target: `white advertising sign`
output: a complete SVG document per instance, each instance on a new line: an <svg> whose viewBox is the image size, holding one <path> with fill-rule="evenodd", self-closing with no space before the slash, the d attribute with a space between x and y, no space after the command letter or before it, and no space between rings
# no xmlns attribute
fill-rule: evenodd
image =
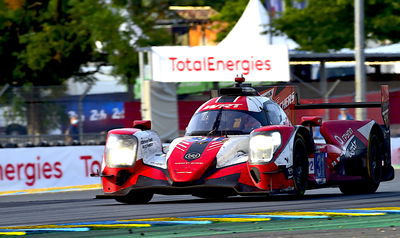
<svg viewBox="0 0 400 238"><path fill-rule="evenodd" d="M90 174L98 171L101 167L101 162L104 146L68 146L66 147L45 147L23 148L9 148L0 149L0 192L9 191L15 191L46 188L53 188L73 186L91 185L100 184L100 178L96 177L90 177ZM396 166L400 166L400 138L391 138L391 145L392 164Z"/></svg>
<svg viewBox="0 0 400 238"><path fill-rule="evenodd" d="M289 68L289 59L287 47L282 45L271 45L258 48L254 47L249 48L241 47L233 48L229 47L213 46L181 47L183 46L156 47L152 47L152 78L154 81L169 82L189 82L194 81L198 82L205 81L226 81L233 82L235 75L243 75L247 81L290 81Z"/></svg>
<svg viewBox="0 0 400 238"><path fill-rule="evenodd" d="M400 165L400 138L392 138L391 141L391 154L392 164L396 165Z"/></svg>
<svg viewBox="0 0 400 238"><path fill-rule="evenodd" d="M14 191L32 189L73 186L99 184L101 183L99 178L90 177L90 173L95 173L100 167L104 146L69 146L67 147L45 147L0 149L0 191Z"/></svg>

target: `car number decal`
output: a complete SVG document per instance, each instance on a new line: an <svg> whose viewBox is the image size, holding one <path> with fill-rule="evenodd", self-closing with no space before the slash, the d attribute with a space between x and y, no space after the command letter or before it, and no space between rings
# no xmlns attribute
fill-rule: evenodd
<svg viewBox="0 0 400 238"><path fill-rule="evenodd" d="M325 164L326 153L315 153L314 160L314 173L316 181L318 184L322 184L326 183Z"/></svg>

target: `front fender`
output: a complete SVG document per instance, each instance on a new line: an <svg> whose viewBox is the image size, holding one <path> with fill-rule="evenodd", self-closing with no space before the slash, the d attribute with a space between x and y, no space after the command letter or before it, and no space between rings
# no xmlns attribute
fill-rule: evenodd
<svg viewBox="0 0 400 238"><path fill-rule="evenodd" d="M253 163L249 162L248 165L251 176L255 186L263 190L278 191L288 191L293 189L293 183L291 179L292 175L293 155L293 149L294 139L298 128L296 127L284 125L276 125L272 126L266 126L255 130L250 134L250 138L259 135L267 135L276 132L280 132L281 143L274 153L272 158L270 161L263 163Z"/></svg>
<svg viewBox="0 0 400 238"><path fill-rule="evenodd" d="M149 130L143 130L135 128L123 128L119 129L115 129L108 132L106 143L106 149L109 142L110 135L132 135L136 139L137 143L137 149L135 157L136 157L135 161L142 160L144 164L152 165L158 167L165 167L165 156L162 156L163 152L162 151L162 145L161 140L159 136L155 131ZM102 171L104 171L106 163L106 153L104 152L103 156L102 167Z"/></svg>
<svg viewBox="0 0 400 238"><path fill-rule="evenodd" d="M271 161L277 165L277 166L284 165L289 168L292 164L292 154L294 135L296 131L296 128L292 126L282 125L275 125L273 126L267 126L259 128L255 130L251 133L250 138L254 136L262 134L266 134L274 132L279 132L281 136L281 141L280 145L275 152Z"/></svg>

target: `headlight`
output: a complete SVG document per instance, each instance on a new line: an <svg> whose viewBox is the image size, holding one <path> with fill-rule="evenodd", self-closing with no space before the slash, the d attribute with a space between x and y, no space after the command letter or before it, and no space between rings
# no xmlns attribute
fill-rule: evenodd
<svg viewBox="0 0 400 238"><path fill-rule="evenodd" d="M107 139L106 149L105 154L106 152L106 163L107 167L123 167L132 166L135 161L137 153L137 139L133 135L119 134L110 134Z"/></svg>
<svg viewBox="0 0 400 238"><path fill-rule="evenodd" d="M271 132L273 133L261 135L263 134L256 135L250 138L250 143L249 141L250 147L250 155L249 159L250 163L266 163L271 161L273 157L274 152L276 151L281 144L281 136L279 132Z"/></svg>

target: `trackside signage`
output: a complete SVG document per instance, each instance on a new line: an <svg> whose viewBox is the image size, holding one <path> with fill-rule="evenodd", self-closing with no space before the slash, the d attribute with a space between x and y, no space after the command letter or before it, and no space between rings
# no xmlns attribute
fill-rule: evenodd
<svg viewBox="0 0 400 238"><path fill-rule="evenodd" d="M90 174L96 172L101 166L101 160L104 146L68 146L64 147L45 147L0 149L0 192L48 188L54 188L72 186L93 185L102 183L99 178L90 177ZM392 165L400 166L400 138L391 138Z"/></svg>
<svg viewBox="0 0 400 238"><path fill-rule="evenodd" d="M100 169L101 157L105 146L69 146L67 147L46 147L20 148L0 149L0 191L14 191L32 189L61 187L100 184L100 179L91 177L90 174Z"/></svg>
<svg viewBox="0 0 400 238"><path fill-rule="evenodd" d="M152 79L156 81L167 82L189 82L194 81L198 82L205 81L227 81L231 82L236 75L244 74L246 81L290 81L289 68L288 50L286 46L276 45L278 46L271 46L261 47L256 51L252 48L247 49L239 47L235 48L215 46L181 47L183 46L157 47L151 47L152 57Z"/></svg>

